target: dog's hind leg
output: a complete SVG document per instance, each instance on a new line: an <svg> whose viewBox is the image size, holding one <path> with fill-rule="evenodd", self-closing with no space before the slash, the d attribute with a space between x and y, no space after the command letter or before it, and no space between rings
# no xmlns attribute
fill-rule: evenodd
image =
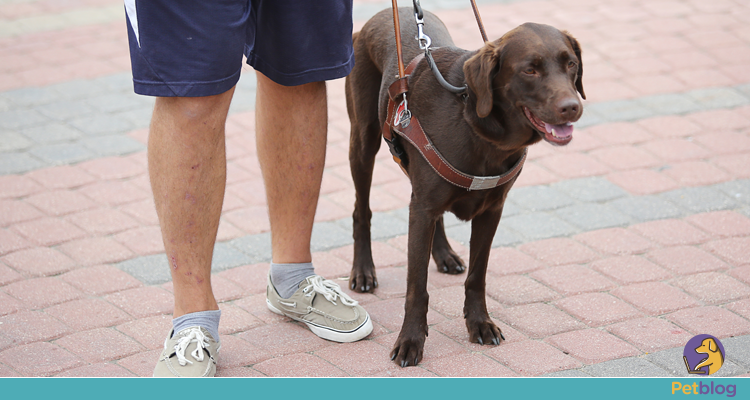
<svg viewBox="0 0 750 400"><path fill-rule="evenodd" d="M473 219L470 246L470 264L465 286L465 296L464 315L471 342L483 344L499 344L502 337L501 331L492 321L487 311L485 290L488 261L493 237L499 223L501 215L501 210L489 210Z"/></svg>
<svg viewBox="0 0 750 400"><path fill-rule="evenodd" d="M436 224L432 247L432 256L437 266L438 271L450 274L458 274L464 272L466 269L464 262L455 252L451 247L447 239L444 228L443 218L441 215Z"/></svg>
<svg viewBox="0 0 750 400"><path fill-rule="evenodd" d="M372 178L376 155L381 145L381 136L378 118L378 99L381 77L379 72L366 55L361 52L363 46L355 46L355 55L357 63L353 71L346 79L346 91L347 105L351 126L349 161L356 194L353 218L354 258L348 286L356 292L372 292L378 286L371 248L371 220L372 214L369 203Z"/></svg>

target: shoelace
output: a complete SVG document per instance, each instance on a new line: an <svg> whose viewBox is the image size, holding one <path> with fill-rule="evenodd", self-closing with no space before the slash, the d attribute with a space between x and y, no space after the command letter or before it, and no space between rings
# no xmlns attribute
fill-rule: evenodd
<svg viewBox="0 0 750 400"><path fill-rule="evenodd" d="M197 343L196 349L191 354L194 359L200 362L204 360L204 353L203 349L210 347L207 338L201 330L200 328L195 327L193 328L189 328L189 333L180 338L175 346L176 354L178 361L181 366L185 366L188 363L192 364L194 363L186 358L185 353L189 344L194 342Z"/></svg>
<svg viewBox="0 0 750 400"><path fill-rule="evenodd" d="M346 293L342 292L340 286L334 282L329 280L325 280L320 276L316 275L307 279L308 285L303 288L303 293L309 297L314 293L318 293L324 296L326 300L336 305L336 299L340 297L342 304L348 306L354 306L358 304L358 302L347 295Z"/></svg>

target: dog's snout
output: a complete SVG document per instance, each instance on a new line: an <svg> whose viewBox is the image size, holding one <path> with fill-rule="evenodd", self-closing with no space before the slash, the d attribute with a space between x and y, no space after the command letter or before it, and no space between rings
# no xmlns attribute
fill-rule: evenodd
<svg viewBox="0 0 750 400"><path fill-rule="evenodd" d="M560 100L557 104L557 109L559 116L567 121L571 121L577 119L581 107L580 102L575 98L570 97Z"/></svg>

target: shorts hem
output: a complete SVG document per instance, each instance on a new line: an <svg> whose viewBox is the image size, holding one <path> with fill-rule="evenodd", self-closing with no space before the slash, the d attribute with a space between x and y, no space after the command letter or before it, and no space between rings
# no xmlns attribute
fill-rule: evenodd
<svg viewBox="0 0 750 400"><path fill-rule="evenodd" d="M292 74L285 73L277 70L270 65L264 62L252 53L247 59L247 64L253 67L256 71L260 72L273 81L284 86L296 86L308 83L332 80L342 78L348 75L351 71L354 65L354 53L352 52L347 62L336 66L307 70L303 72Z"/></svg>
<svg viewBox="0 0 750 400"><path fill-rule="evenodd" d="M229 77L214 81L204 82L173 82L143 81L133 78L134 89L135 93L141 95L161 97L201 97L221 94L227 91L238 83L241 72L241 68L238 71Z"/></svg>

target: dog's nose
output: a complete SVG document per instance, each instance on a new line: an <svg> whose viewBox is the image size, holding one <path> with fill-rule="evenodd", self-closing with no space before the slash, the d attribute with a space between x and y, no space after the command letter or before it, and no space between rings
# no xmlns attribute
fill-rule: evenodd
<svg viewBox="0 0 750 400"><path fill-rule="evenodd" d="M580 107L580 102L575 98L569 97L561 100L557 103L557 107L560 117L567 121L571 121L575 119L578 115Z"/></svg>

